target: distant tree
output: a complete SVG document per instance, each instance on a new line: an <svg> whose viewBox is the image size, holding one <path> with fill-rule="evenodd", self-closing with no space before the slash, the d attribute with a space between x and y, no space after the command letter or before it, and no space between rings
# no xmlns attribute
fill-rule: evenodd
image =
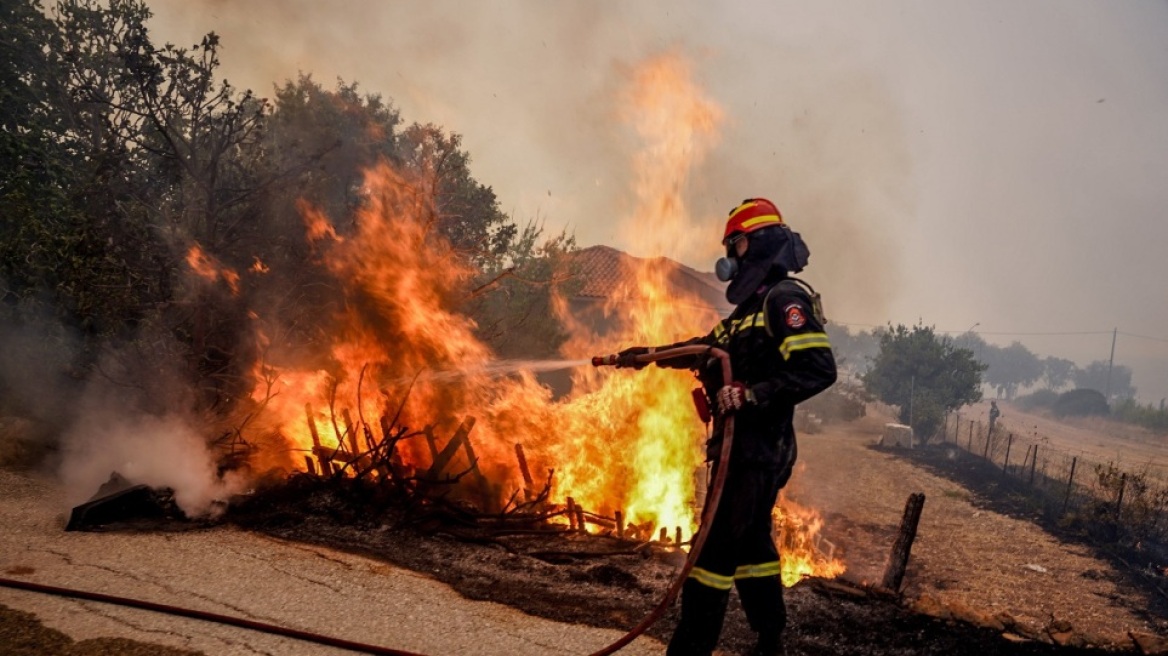
<svg viewBox="0 0 1168 656"><path fill-rule="evenodd" d="M1109 406L1102 393L1096 390L1087 388L1079 388L1060 394L1052 407L1052 411L1057 417L1074 416L1106 416L1109 412Z"/></svg>
<svg viewBox="0 0 1168 656"><path fill-rule="evenodd" d="M940 428L945 413L981 399L981 374L986 367L975 360L971 351L957 347L947 338L937 336L934 328L917 324L911 328L899 324L881 335L880 349L869 370L862 378L867 390L882 401L899 407L899 419L909 425L926 441Z"/></svg>
<svg viewBox="0 0 1168 656"><path fill-rule="evenodd" d="M952 339L953 345L957 348L965 349L971 352L976 360L988 365L991 356L990 351L994 348L985 341L981 336L971 330L958 335Z"/></svg>
<svg viewBox="0 0 1168 656"><path fill-rule="evenodd" d="M842 367L850 369L858 373L866 371L879 351L881 329L866 331L861 330L853 333L848 327L830 323L826 327L838 364Z"/></svg>
<svg viewBox="0 0 1168 656"><path fill-rule="evenodd" d="M1049 356L1042 360L1043 370L1042 378L1048 388L1054 391L1060 390L1071 382L1076 369L1076 365L1073 361L1066 359Z"/></svg>
<svg viewBox="0 0 1168 656"><path fill-rule="evenodd" d="M1115 400L1123 400L1136 397L1136 388L1132 386L1132 372L1129 367L1122 365L1114 365L1108 375L1109 366L1108 361L1093 361L1085 368L1076 370L1073 375L1075 385L1079 388L1096 390L1105 395L1110 389L1110 397L1107 402Z"/></svg>
<svg viewBox="0 0 1168 656"><path fill-rule="evenodd" d="M1006 348L990 347L989 352L991 354L985 374L985 379L999 391L999 395L1013 400L1019 388L1035 383L1044 374L1041 360L1021 343L1016 341Z"/></svg>

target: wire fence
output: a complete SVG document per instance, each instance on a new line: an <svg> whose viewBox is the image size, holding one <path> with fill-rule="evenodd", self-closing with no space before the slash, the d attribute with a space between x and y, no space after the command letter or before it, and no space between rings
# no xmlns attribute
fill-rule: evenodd
<svg viewBox="0 0 1168 656"><path fill-rule="evenodd" d="M997 425L992 428L980 419L968 419L951 412L946 418L940 435L946 444L951 444L982 460L1013 486L1012 491L1039 505L1046 516L1064 523L1077 523L1103 529L1115 539L1128 539L1137 545L1144 543L1168 544L1168 480L1149 465L1134 466L1094 459L1086 454L1056 447L1050 438L1036 433L1019 434Z"/></svg>

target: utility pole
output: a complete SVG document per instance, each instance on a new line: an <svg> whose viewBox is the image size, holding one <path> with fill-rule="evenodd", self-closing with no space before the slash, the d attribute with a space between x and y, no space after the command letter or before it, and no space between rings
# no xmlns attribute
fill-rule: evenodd
<svg viewBox="0 0 1168 656"><path fill-rule="evenodd" d="M1114 355L1117 332L1117 328L1113 328L1113 336L1109 361L1106 388L1105 399L1110 406L1111 400L1111 396L1110 392L1111 386L1112 371L1114 362Z"/></svg>
<svg viewBox="0 0 1168 656"><path fill-rule="evenodd" d="M910 388L909 411L909 423L910 427L912 426L913 414L913 406L915 391L915 375L910 377Z"/></svg>

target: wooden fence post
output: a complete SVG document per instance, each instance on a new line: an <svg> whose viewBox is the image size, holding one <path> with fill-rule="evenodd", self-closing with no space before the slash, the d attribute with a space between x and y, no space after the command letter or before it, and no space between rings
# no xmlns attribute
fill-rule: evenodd
<svg viewBox="0 0 1168 656"><path fill-rule="evenodd" d="M1012 432L1008 434L1008 443L1003 465L1003 474L1008 473L1008 465L1010 453L1012 445L1013 437Z"/></svg>
<svg viewBox="0 0 1168 656"><path fill-rule="evenodd" d="M1031 469L1029 481L1029 485L1033 486L1034 482L1036 466L1037 456L1039 445L1035 443L1033 450L1031 465Z"/></svg>
<svg viewBox="0 0 1168 656"><path fill-rule="evenodd" d="M1074 477L1077 460L1077 456L1075 456L1072 461L1072 465L1068 481L1067 491L1064 500L1064 505L1061 513L1065 515L1068 505Z"/></svg>
<svg viewBox="0 0 1168 656"><path fill-rule="evenodd" d="M1116 520L1119 521L1121 514L1122 504L1126 483L1126 472L1121 475L1120 488L1119 490L1116 508Z"/></svg>
<svg viewBox="0 0 1168 656"><path fill-rule="evenodd" d="M926 496L922 493L915 493L910 495L907 501L899 531L890 553L889 561L882 580L882 586L893 592L898 592L906 571L909 557Z"/></svg>

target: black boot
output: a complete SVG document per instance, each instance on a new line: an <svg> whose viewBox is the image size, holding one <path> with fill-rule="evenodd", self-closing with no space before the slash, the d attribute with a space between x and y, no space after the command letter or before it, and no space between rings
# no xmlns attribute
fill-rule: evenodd
<svg viewBox="0 0 1168 656"><path fill-rule="evenodd" d="M680 619L666 651L667 656L709 656L716 646L722 627L729 596L729 590L718 590L704 585L693 579L689 579L683 584Z"/></svg>
<svg viewBox="0 0 1168 656"><path fill-rule="evenodd" d="M750 656L785 656L786 654L781 633L765 633L759 635L758 641L750 653Z"/></svg>

